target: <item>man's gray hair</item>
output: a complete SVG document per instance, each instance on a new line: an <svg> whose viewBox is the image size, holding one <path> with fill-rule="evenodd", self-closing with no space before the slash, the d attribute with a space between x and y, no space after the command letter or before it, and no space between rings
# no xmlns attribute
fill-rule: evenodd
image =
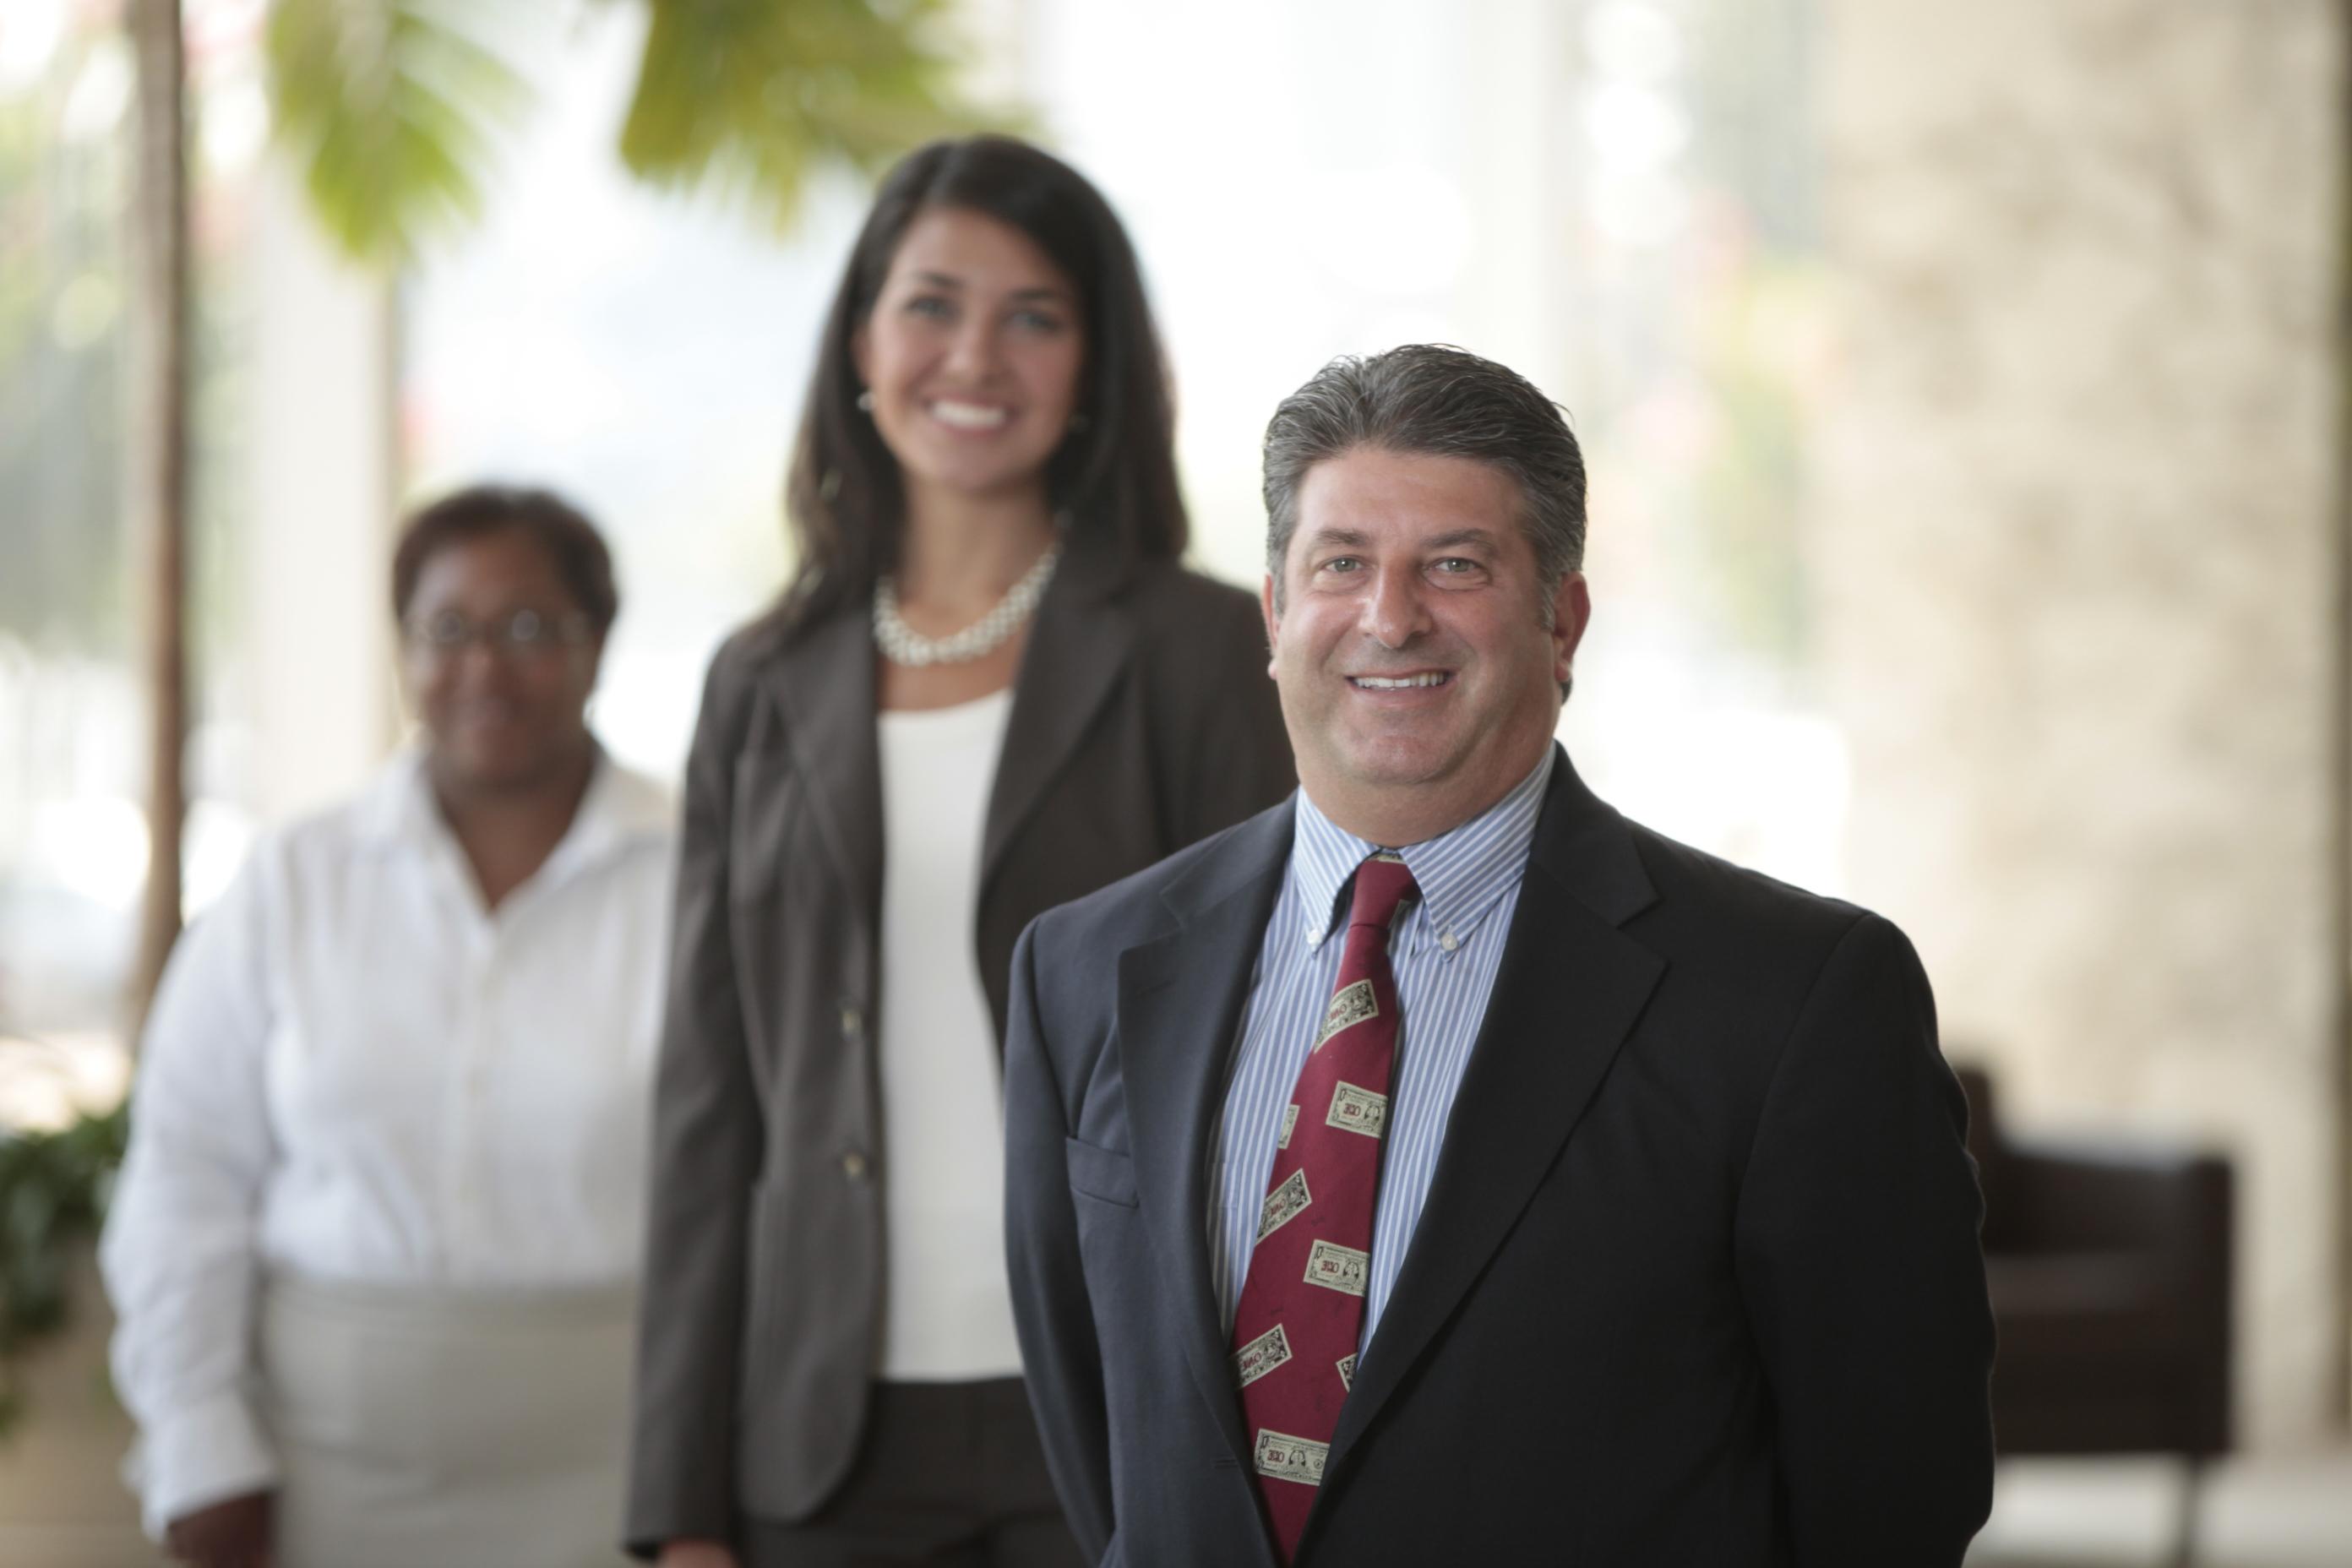
<svg viewBox="0 0 2352 1568"><path fill-rule="evenodd" d="M1552 597L1567 573L1581 568L1586 526L1586 475L1580 450L1559 406L1519 374L1496 363L1448 345L1407 345L1369 356L1344 356L1331 361L1277 407L1264 440L1264 497L1268 518L1267 563L1280 605L1287 548L1297 526L1298 491L1313 466L1362 446L1401 454L1452 457L1490 464L1513 479L1522 498L1521 521L1536 557L1548 625Z"/></svg>

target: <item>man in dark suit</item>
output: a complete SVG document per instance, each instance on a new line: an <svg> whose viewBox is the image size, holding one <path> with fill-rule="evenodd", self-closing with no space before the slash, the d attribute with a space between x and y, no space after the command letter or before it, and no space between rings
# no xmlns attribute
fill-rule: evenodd
<svg viewBox="0 0 2352 1568"><path fill-rule="evenodd" d="M1292 801L1033 924L1015 953L1006 1088L1010 1258L1023 1354L1057 1488L1091 1557L1125 1565L1574 1563L1601 1568L1934 1568L1958 1563L1990 1505L1990 1331L1962 1098L1938 1051L1928 985L1908 942L1884 919L1731 867L1627 822L1589 793L1552 738L1586 621L1582 458L1558 410L1521 377L1461 351L1420 346L1329 365L1280 407L1266 436L1271 661L1303 786Z"/></svg>

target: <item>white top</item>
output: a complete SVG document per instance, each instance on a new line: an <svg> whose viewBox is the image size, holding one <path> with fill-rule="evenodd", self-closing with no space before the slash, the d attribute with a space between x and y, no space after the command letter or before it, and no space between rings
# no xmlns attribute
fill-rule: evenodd
<svg viewBox="0 0 2352 1568"><path fill-rule="evenodd" d="M143 1433L132 1467L151 1531L194 1509L275 1482L278 1468L250 1392L257 1281L268 1270L327 1280L493 1287L627 1282L639 1257L674 841L674 813L659 786L603 761L572 826L539 873L489 912L413 753L395 759L358 800L265 838L229 892L186 933L172 958L149 1023L133 1108L131 1141L101 1244L100 1261L119 1320L111 1357L117 1386Z"/></svg>
<svg viewBox="0 0 2352 1568"><path fill-rule="evenodd" d="M974 946L984 816L1012 704L1008 690L950 709L879 714L884 844L878 1036L884 1156L881 1166L887 1254L878 1375L901 1381L944 1381L1019 1375L1021 1362L1012 1314L1003 1221L1003 1153L1001 1058Z"/></svg>

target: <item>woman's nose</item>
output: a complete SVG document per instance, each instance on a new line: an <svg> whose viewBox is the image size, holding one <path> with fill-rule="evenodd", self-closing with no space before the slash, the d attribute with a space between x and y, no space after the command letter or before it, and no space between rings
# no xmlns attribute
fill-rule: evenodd
<svg viewBox="0 0 2352 1568"><path fill-rule="evenodd" d="M950 363L952 368L977 378L983 377L994 369L996 355L995 334L991 324L982 320L975 319L961 323L950 342Z"/></svg>

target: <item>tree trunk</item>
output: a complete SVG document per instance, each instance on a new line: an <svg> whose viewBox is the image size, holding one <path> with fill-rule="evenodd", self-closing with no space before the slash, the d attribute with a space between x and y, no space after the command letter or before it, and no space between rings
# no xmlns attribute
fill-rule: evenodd
<svg viewBox="0 0 2352 1568"><path fill-rule="evenodd" d="M142 1020L180 928L182 832L185 811L184 749L188 727L187 615L188 469L189 206L184 58L181 0L134 0L131 9L138 80L135 300L140 348L133 382L137 415L131 485L139 552L150 701L149 870L143 897L137 960L129 1001L133 1031Z"/></svg>

